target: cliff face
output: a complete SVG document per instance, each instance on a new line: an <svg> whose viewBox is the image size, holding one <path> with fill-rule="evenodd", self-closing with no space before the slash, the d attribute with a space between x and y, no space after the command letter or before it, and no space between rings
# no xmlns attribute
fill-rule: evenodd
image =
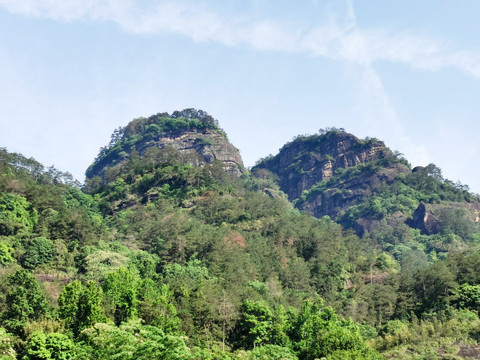
<svg viewBox="0 0 480 360"><path fill-rule="evenodd" d="M108 147L102 148L94 162L86 171L87 178L98 176L104 179L107 169L119 166L134 154L143 156L149 148L155 147L168 152L174 152L183 159L194 166L202 166L218 161L222 163L225 170L234 175L239 176L244 170L243 162L239 152L229 141L225 133L218 127L218 122L204 111L192 109L186 109L182 111L177 111L172 114L162 113L145 118L134 119L126 127L117 129L112 136L112 140ZM160 157L157 161L162 161Z"/></svg>
<svg viewBox="0 0 480 360"><path fill-rule="evenodd" d="M361 203L367 199L372 193L376 189L383 184L391 184L399 173L407 174L409 170L404 164L394 163L385 168L380 169L377 171L365 171L350 179L333 184L332 187L322 192L313 191L307 196L305 200L299 202L299 207L303 210L307 210L315 216L320 217L327 215L334 219L347 208ZM366 225L367 227L371 226L364 220L362 227Z"/></svg>
<svg viewBox="0 0 480 360"><path fill-rule="evenodd" d="M228 172L239 176L244 170L243 162L238 149L233 146L228 140L225 135L213 130L206 130L202 131L181 131L169 133L158 137L146 143L140 143L135 147L140 154L143 154L147 148L154 146L163 149L172 148L176 150L194 166L202 166L206 164L210 164L217 160L222 162L224 169Z"/></svg>
<svg viewBox="0 0 480 360"><path fill-rule="evenodd" d="M332 131L319 135L300 137L284 146L276 156L265 160L252 170L264 168L278 176L280 188L286 193L291 201L295 201L300 209L308 211L317 217L328 216L335 218L345 209L362 201L371 194L371 190L383 182L391 182L400 173L409 171L407 167L402 164L396 163L390 164L378 171L365 168L355 176L340 179L339 183L332 183L317 191L311 191L320 184L326 184L341 169L345 170L389 158L393 158L393 153L383 143L375 139L367 140L361 140L351 134L341 131Z"/></svg>
<svg viewBox="0 0 480 360"><path fill-rule="evenodd" d="M340 168L344 169L387 157L392 156L392 152L380 141L363 141L350 134L343 132L329 132L323 135L317 135L306 137L301 137L284 146L276 156L261 163L254 168L265 168L278 176L281 189L287 194L290 200L298 199L304 190L308 190L314 185L321 181L327 180L332 177L336 170Z"/></svg>

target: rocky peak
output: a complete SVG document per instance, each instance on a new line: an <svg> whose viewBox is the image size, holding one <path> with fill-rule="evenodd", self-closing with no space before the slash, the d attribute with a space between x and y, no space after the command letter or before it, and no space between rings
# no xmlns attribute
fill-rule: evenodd
<svg viewBox="0 0 480 360"><path fill-rule="evenodd" d="M165 113L159 113L146 118L138 118L133 120L124 127L114 131L110 144L100 150L99 154L92 165L88 168L86 174L89 179L95 176L105 177L105 171L110 168L121 166L134 152L142 156L148 148L155 147L168 151L172 150L177 152L192 165L201 166L215 162L220 161L226 171L238 176L244 171L244 165L238 149L230 143L224 131L220 128L216 119L203 110L191 109L185 109L181 111L176 111L171 114Z"/></svg>
<svg viewBox="0 0 480 360"><path fill-rule="evenodd" d="M341 130L334 129L318 135L306 136L300 136L284 146L276 156L265 159L255 166L254 169L265 168L279 177L279 185L292 201L300 197L303 191L307 190L319 182L330 179L338 168L345 169L376 160L393 156L392 152L380 141L376 139L369 139L361 140L353 135Z"/></svg>

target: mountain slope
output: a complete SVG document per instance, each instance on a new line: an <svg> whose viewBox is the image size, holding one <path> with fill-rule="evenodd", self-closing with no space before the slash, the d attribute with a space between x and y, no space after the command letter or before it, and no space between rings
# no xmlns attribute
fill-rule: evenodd
<svg viewBox="0 0 480 360"><path fill-rule="evenodd" d="M291 151L277 171L281 178L296 175L306 186L292 204L281 191L272 172L261 166L240 176L221 161L208 162L196 151L159 144L177 131L205 135L197 129L202 126L222 135L217 125L198 113L191 119L162 116L130 122L130 126L114 133L112 144L103 150L92 167L99 176L90 177L82 191L66 174L0 148L0 355L9 359L87 359L135 358L251 360L258 359L352 359L365 360L426 358L437 359L478 357L480 267L478 203L465 187L447 181L435 165L410 170L408 162L394 155L379 140L360 140L339 130L295 139L298 152ZM342 196L327 209L335 220L323 216L319 219L294 208L323 210L324 199L337 199L335 193ZM358 226L365 228L362 238L345 228ZM328 172L322 164L328 163L334 171ZM197 130L185 130L194 123Z"/></svg>

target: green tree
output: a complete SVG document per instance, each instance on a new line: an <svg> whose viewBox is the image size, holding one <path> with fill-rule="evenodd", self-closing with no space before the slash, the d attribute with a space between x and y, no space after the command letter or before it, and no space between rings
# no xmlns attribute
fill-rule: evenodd
<svg viewBox="0 0 480 360"><path fill-rule="evenodd" d="M189 350L186 345L183 337L166 334L160 329L155 327L142 325L139 320L131 320L122 324L118 327L110 324L98 323L93 326L82 331L81 336L83 345L79 358L86 358L94 360L150 360L154 359L171 360L187 360L192 358Z"/></svg>
<svg viewBox="0 0 480 360"><path fill-rule="evenodd" d="M64 334L56 333L51 333L46 335L42 332L37 332L32 335L27 344L23 360L67 360L75 358L74 345L73 341Z"/></svg>
<svg viewBox="0 0 480 360"><path fill-rule="evenodd" d="M17 359L16 352L14 348L14 338L12 334L7 333L5 329L0 327L0 360L13 360Z"/></svg>
<svg viewBox="0 0 480 360"><path fill-rule="evenodd" d="M134 317L137 313L137 307L138 301L137 297L140 283L140 278L130 269L121 268L116 271L108 274L104 282L103 287L105 295L105 300L107 304L107 308L111 313L116 324L118 325L125 321Z"/></svg>
<svg viewBox="0 0 480 360"><path fill-rule="evenodd" d="M67 360L75 358L75 354L73 341L65 334L53 333L46 335L42 332L36 332L31 337L26 346L24 360Z"/></svg>
<svg viewBox="0 0 480 360"><path fill-rule="evenodd" d="M292 350L288 348L277 345L269 344L257 347L249 352L247 359L250 360L297 360L298 358Z"/></svg>
<svg viewBox="0 0 480 360"><path fill-rule="evenodd" d="M146 279L142 281L139 291L138 316L146 323L144 324L155 326L161 329L167 334L176 332L178 329L180 324L180 320L177 315L177 310L174 304L173 291L172 292L167 284L163 284L159 287L150 279Z"/></svg>
<svg viewBox="0 0 480 360"><path fill-rule="evenodd" d="M23 266L29 269L33 269L40 265L48 263L54 260L56 255L55 246L51 240L44 237L36 237L27 242L26 251L22 259Z"/></svg>
<svg viewBox="0 0 480 360"><path fill-rule="evenodd" d="M480 285L471 285L467 283L461 285L457 288L455 292L456 296L455 303L461 308L466 308L473 311L478 311L480 308Z"/></svg>
<svg viewBox="0 0 480 360"><path fill-rule="evenodd" d="M58 299L60 318L65 320L66 326L72 330L75 336L78 336L79 332L83 329L91 326L98 322L101 322L105 319L101 305L103 296L102 290L94 281L89 281L84 287L79 280L75 280L64 287Z"/></svg>
<svg viewBox="0 0 480 360"><path fill-rule="evenodd" d="M457 285L455 280L455 276L444 261L438 261L425 268L418 271L415 277L416 282L415 286L415 290L420 306L419 311L422 312L433 310L435 311L445 309L452 291Z"/></svg>
<svg viewBox="0 0 480 360"><path fill-rule="evenodd" d="M4 241L0 241L0 265L6 265L11 262L15 260L14 259L12 255L14 254L14 250L13 248L8 242Z"/></svg>
<svg viewBox="0 0 480 360"><path fill-rule="evenodd" d="M254 348L258 345L263 344L268 344L271 339L272 329L274 324L273 313L268 304L264 301L253 301L248 299L243 302L241 310L241 318L235 331L241 345L248 349Z"/></svg>
<svg viewBox="0 0 480 360"><path fill-rule="evenodd" d="M290 335L295 348L298 352L300 358L307 360L311 360L319 358L336 359L376 359L378 356L375 351L369 348L361 334L359 325L350 320L339 319L336 313L331 308L323 306L323 301L320 299L314 302L306 301L298 315L294 320L290 331Z"/></svg>
<svg viewBox="0 0 480 360"><path fill-rule="evenodd" d="M14 235L20 231L31 232L38 220L38 215L36 210L32 208L32 206L24 197L9 193L7 193L0 196L0 235Z"/></svg>
<svg viewBox="0 0 480 360"><path fill-rule="evenodd" d="M7 278L7 283L9 289L6 295L6 312L2 314L2 318L7 327L16 333L20 333L23 327L28 320L36 320L49 315L51 310L38 280L31 273L24 269L19 269Z"/></svg>

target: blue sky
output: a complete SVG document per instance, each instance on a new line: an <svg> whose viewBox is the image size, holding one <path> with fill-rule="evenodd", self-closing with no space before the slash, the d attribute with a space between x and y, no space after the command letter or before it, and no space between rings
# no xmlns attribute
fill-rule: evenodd
<svg viewBox="0 0 480 360"><path fill-rule="evenodd" d="M203 109L219 120L233 144L239 148L247 166L252 166L259 158L276 153L283 144L300 134L312 134L325 127L342 127L359 137L378 137L392 149L402 152L414 166L433 162L442 169L445 177L469 185L473 191L480 192L480 143L477 138L480 133L480 41L479 2L475 0L450 1L320 0L196 0L157 1L113 0L0 0L0 145L71 173L80 180L100 148L108 143L113 130L136 117L191 107Z"/></svg>

